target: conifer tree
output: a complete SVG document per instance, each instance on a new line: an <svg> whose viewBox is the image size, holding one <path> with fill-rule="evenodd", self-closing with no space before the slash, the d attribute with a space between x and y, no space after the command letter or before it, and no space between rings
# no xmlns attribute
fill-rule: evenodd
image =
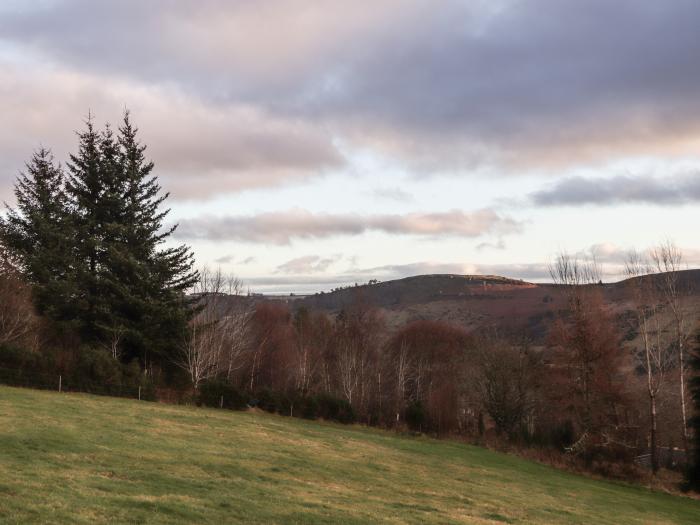
<svg viewBox="0 0 700 525"><path fill-rule="evenodd" d="M64 174L60 166L56 165L49 149L41 148L32 157L15 185L16 208L9 210L7 216L0 220L0 239L25 278L33 287L34 302L39 312L55 320L64 321L73 318L72 307L75 291L73 284L74 273L73 254L73 225L70 219L69 204L64 189Z"/></svg>
<svg viewBox="0 0 700 525"><path fill-rule="evenodd" d="M134 327L131 339L132 350L146 363L149 359L148 351L164 356L173 351L187 326L191 310L184 293L197 281L197 273L193 269L194 260L190 249L185 246L164 246L177 226L164 227L164 221L170 211L161 207L170 194L163 193L156 177L151 175L154 165L144 157L146 148L137 138L137 128L132 125L127 111L119 130L120 158L124 188L123 194L125 234L124 242L126 250L120 254L120 282L131 286L125 297Z"/></svg>
<svg viewBox="0 0 700 525"><path fill-rule="evenodd" d="M156 177L152 175L153 163L145 158L145 146L141 144L127 112L117 134L108 125L101 131L96 130L91 117L87 119L85 129L78 134L78 151L70 157L66 175L54 163L50 153L42 148L34 157L16 186L17 205L0 224L0 239L17 260L28 281L34 285L39 309L55 319L74 321L85 343L107 347L114 357L128 361L137 357L145 367L154 358L167 361L182 337L192 312L186 293L197 279L192 252L188 247L167 242L176 227L164 225L169 210L162 207L169 194L162 192Z"/></svg>
<svg viewBox="0 0 700 525"><path fill-rule="evenodd" d="M88 117L85 130L78 134L79 141L77 153L70 155L66 185L66 192L71 203L72 219L75 229L75 284L78 291L75 304L76 318L79 323L83 338L90 343L97 342L104 336L99 328L100 313L105 314L108 309L105 303L107 298L102 295L100 273L104 275L103 266L104 261L105 233L109 226L105 223L109 213L105 207L106 181L103 177L105 170L101 149L101 134L95 130L91 117Z"/></svg>
<svg viewBox="0 0 700 525"><path fill-rule="evenodd" d="M164 228L164 220L169 210L160 209L169 194L162 194L156 177L151 175L153 163L145 159L145 147L137 140L137 129L132 124L127 111L117 137L108 126L100 133L95 130L92 121L88 119L86 130L80 134L78 154L72 156L67 190L74 207L80 270L78 274L79 287L84 293L83 309L80 314L85 338L109 347L116 358L119 354L126 360L138 357L144 365L150 359L148 352L165 357L169 350L173 350L186 327L189 310L184 294L196 279L191 251L185 246L162 247L176 227Z"/></svg>

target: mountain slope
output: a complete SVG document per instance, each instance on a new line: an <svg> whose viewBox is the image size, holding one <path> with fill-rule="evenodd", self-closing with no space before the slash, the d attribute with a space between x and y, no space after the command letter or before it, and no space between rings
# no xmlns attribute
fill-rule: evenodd
<svg viewBox="0 0 700 525"><path fill-rule="evenodd" d="M579 523L620 524L625 523L688 524L700 522L700 502L630 486L588 479L513 457L462 444L419 438L400 437L384 431L311 422L257 413L237 413L74 394L64 394L0 387L0 520L4 523L94 523L98 522L201 523Z"/></svg>
<svg viewBox="0 0 700 525"><path fill-rule="evenodd" d="M317 294L293 302L294 307L305 306L311 309L322 310L332 314L357 303L382 308L390 325L395 327L414 320L437 320L449 322L471 330L489 323L504 328L526 329L536 338L544 335L549 323L557 311L566 307L563 287L550 284L538 284L494 276L424 275L348 288L326 293ZM615 313L621 313L629 307L630 293L628 281L599 285L605 300ZM680 273L681 288L689 291L688 302L691 312L700 312L700 270L688 270ZM650 276L643 279L658 279L660 276Z"/></svg>

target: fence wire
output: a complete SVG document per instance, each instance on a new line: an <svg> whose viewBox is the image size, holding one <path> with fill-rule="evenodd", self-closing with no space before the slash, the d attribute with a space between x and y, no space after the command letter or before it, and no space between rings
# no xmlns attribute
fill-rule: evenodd
<svg viewBox="0 0 700 525"><path fill-rule="evenodd" d="M77 379L59 374L50 374L20 369L13 369L0 367L0 383L9 386L68 392L77 392L116 397L132 398L145 400L154 398L154 388L149 385L136 386L128 385L118 382L97 382L81 379Z"/></svg>

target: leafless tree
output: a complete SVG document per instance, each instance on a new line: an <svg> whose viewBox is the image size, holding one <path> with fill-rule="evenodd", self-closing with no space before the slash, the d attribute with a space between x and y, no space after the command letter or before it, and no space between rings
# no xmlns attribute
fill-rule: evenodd
<svg viewBox="0 0 700 525"><path fill-rule="evenodd" d="M36 318L31 299L31 294L29 288L21 279L14 267L0 255L0 344L4 344L17 342L29 336L36 327Z"/></svg>
<svg viewBox="0 0 700 525"><path fill-rule="evenodd" d="M589 261L581 261L564 252L557 254L556 260L548 269L553 282L561 287L567 299L568 309L576 331L585 327L587 320L587 306L591 293L591 286L600 281L600 270L595 260ZM579 441L581 449L587 449L586 441L590 436L592 421L591 393L594 355L585 337L572 337L575 348L566 350L571 356L570 363L576 371L573 375L576 379L583 399L582 420L583 432ZM559 332L564 333L563 329Z"/></svg>
<svg viewBox="0 0 700 525"><path fill-rule="evenodd" d="M516 344L496 333L489 333L482 336L479 341L479 359L480 371L479 388L484 409L495 423L497 432L513 437L527 421L533 406L531 387L534 383L535 360L527 344Z"/></svg>
<svg viewBox="0 0 700 525"><path fill-rule="evenodd" d="M339 341L338 350L337 361L340 385L343 393L348 402L352 404L354 396L360 381L360 377L361 357L352 339L344 338Z"/></svg>
<svg viewBox="0 0 700 525"><path fill-rule="evenodd" d="M405 407L406 395L406 389L409 379L409 375L411 367L411 362L408 343L405 339L401 341L398 353L395 357L396 389L396 425L400 420L400 415L403 411Z"/></svg>
<svg viewBox="0 0 700 525"><path fill-rule="evenodd" d="M685 353L686 345L691 335L690 325L686 322L686 308L684 301L687 292L682 285L679 274L683 261L682 252L672 241L666 240L651 250L651 258L654 270L660 274L655 281L665 304L670 311L673 319L675 345L678 357L679 390L682 431L682 437L686 454L688 450L688 435L686 405L686 366Z"/></svg>
<svg viewBox="0 0 700 525"><path fill-rule="evenodd" d="M639 361L646 373L647 392L649 399L651 461L653 473L657 472L659 468L658 451L658 411L657 402L659 393L663 387L665 375L671 363L671 356L668 345L663 344L661 339L660 312L660 303L656 287L649 275L652 271L652 267L643 255L633 251L628 256L626 264L626 274L628 278L628 284L632 291L633 309L636 328L639 331L641 350L638 354Z"/></svg>
<svg viewBox="0 0 700 525"><path fill-rule="evenodd" d="M118 319L114 317L110 326L106 330L108 337L102 344L102 346L107 349L115 360L119 359L121 354L120 345L126 332L124 325L120 323Z"/></svg>
<svg viewBox="0 0 700 525"><path fill-rule="evenodd" d="M225 275L218 269L214 271L205 268L198 273L200 277L191 292L197 299L197 311L190 324L189 330L183 342L177 364L188 372L195 390L204 381L220 375L230 378L231 374L241 366L241 357L249 347L249 327L252 311L246 301L241 295L241 284L238 279Z"/></svg>

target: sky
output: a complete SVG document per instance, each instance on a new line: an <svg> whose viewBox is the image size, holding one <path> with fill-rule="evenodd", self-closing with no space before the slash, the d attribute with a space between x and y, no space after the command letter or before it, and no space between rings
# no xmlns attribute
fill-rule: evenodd
<svg viewBox="0 0 700 525"><path fill-rule="evenodd" d="M683 250L687 267L700 267L700 3L695 0L441 0L374 0L370 3L339 0L184 1L0 0L0 198L12 205L12 183L34 150L45 145L64 163L89 111L98 123L117 123L128 107L164 189L171 193L169 222L179 224L173 242L190 244L198 263L238 276L252 292L307 293L374 279L385 280L426 273L493 274L533 281L549 280L548 266L560 252L600 262L606 280L619 280L626 253L670 240Z"/></svg>

